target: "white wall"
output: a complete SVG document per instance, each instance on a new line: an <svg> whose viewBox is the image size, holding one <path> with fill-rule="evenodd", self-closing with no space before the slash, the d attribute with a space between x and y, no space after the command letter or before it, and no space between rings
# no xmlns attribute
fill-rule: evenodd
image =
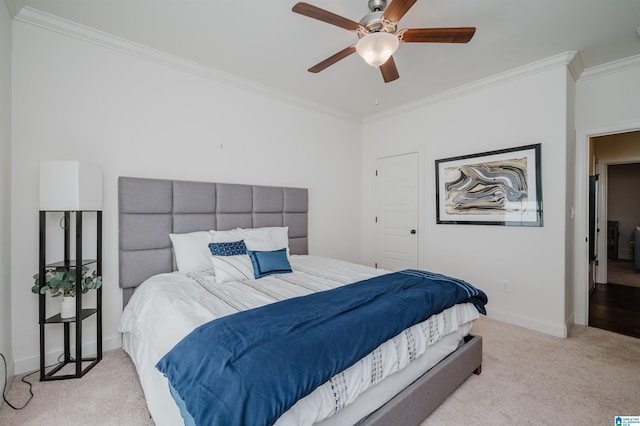
<svg viewBox="0 0 640 426"><path fill-rule="evenodd" d="M371 264L373 255L370 249L373 232L370 219L374 214L373 168L376 158L418 150L422 153L424 173L423 187L421 191L423 223L421 229L421 267L464 279L484 290L489 296L488 316L559 336L565 335L565 259L567 131L569 105L567 101L567 64L520 75L481 89L418 104L387 117L378 117L365 123L363 133L363 235L364 261ZM520 146L541 142L542 185L544 208L544 227L508 227L477 225L437 225L435 207L435 160L443 158ZM501 292L502 280L508 280L510 292Z"/></svg>
<svg viewBox="0 0 640 426"><path fill-rule="evenodd" d="M640 129L640 83L640 55L625 60L586 70L576 84L576 163L575 196L576 215L575 226L575 262L574 289L576 320L577 324L588 324L588 245L586 241L588 234L588 186L589 164L589 137Z"/></svg>
<svg viewBox="0 0 640 426"><path fill-rule="evenodd" d="M585 71L585 77L581 77L577 83L576 106L576 126L578 133L585 132L596 134L608 134L613 128L622 131L633 130L640 117L640 105L637 101L640 96L640 55L625 61L626 66L616 67L614 63L600 69Z"/></svg>
<svg viewBox="0 0 640 426"><path fill-rule="evenodd" d="M37 368L38 346L37 298L29 291L37 266L38 163L40 159L76 159L97 164L103 168L104 302L104 336L107 349L121 344L116 328L122 307L117 277L117 177L122 175L222 182L309 187L309 229L311 254L332 256L354 261L359 260L360 234L360 124L237 88L25 23L14 22L13 99L12 206L13 216L12 304L21 308L13 312L13 331L17 372ZM49 339L49 349L57 356L62 340Z"/></svg>
<svg viewBox="0 0 640 426"><path fill-rule="evenodd" d="M8 362L8 375L13 376L13 354L11 340L11 249L10 245L11 213L11 194L10 190L11 174L11 39L11 16L5 2L0 2L0 294L3 294L0 298L0 353L4 354ZM4 368L0 367L0 387L5 381ZM0 400L0 408L4 401Z"/></svg>
<svg viewBox="0 0 640 426"><path fill-rule="evenodd" d="M574 236L575 228L574 224L575 216L574 194L575 186L575 105L576 81L571 73L567 72L566 78L567 84L566 94L567 98L566 117L566 166L564 171L566 180L565 203L565 275L564 283L565 291L564 301L565 305L564 317L565 327L569 332L575 322L574 289L573 285L575 268L574 264L575 240Z"/></svg>

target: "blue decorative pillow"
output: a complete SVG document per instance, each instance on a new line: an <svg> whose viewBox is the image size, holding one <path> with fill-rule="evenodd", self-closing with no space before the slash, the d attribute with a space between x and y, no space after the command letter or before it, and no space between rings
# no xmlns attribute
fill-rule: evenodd
<svg viewBox="0 0 640 426"><path fill-rule="evenodd" d="M279 274L292 272L291 266L287 257L286 248L281 248L283 249L272 251L259 251L247 250L247 253L252 261L255 278L260 278L272 274Z"/></svg>
<svg viewBox="0 0 640 426"><path fill-rule="evenodd" d="M225 242L209 243L209 248L212 255L217 256L234 256L247 254L247 250L244 240L229 242Z"/></svg>

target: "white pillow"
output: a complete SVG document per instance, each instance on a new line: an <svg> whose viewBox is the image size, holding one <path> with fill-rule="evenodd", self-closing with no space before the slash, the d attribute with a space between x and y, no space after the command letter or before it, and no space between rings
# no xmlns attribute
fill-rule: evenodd
<svg viewBox="0 0 640 426"><path fill-rule="evenodd" d="M286 247L287 257L290 257L288 234L288 227L261 227L259 228L238 228L226 231L221 231L211 230L211 242L231 242L244 240L248 250L263 251L269 251L278 250Z"/></svg>
<svg viewBox="0 0 640 426"><path fill-rule="evenodd" d="M286 247L285 246L279 245L276 241L271 239L267 240L255 240L248 239L244 240L247 250L258 251L272 251L281 249Z"/></svg>
<svg viewBox="0 0 640 426"><path fill-rule="evenodd" d="M210 256L215 271L216 281L221 283L231 281L240 281L254 278L254 274L252 261L248 255L238 255L236 256Z"/></svg>
<svg viewBox="0 0 640 426"><path fill-rule="evenodd" d="M269 227L269 232L270 230L271 238L278 244L279 248L286 247L288 252L289 242L288 231L289 227Z"/></svg>
<svg viewBox="0 0 640 426"><path fill-rule="evenodd" d="M288 227L263 227L259 228L246 229L239 228L237 229L241 231L251 233L249 232L258 233L258 235L269 234L268 238L275 242L275 248L268 250L277 250L283 248L287 248L287 254L289 257L289 248ZM248 249L253 250L259 250L257 249L253 249L247 246Z"/></svg>
<svg viewBox="0 0 640 426"><path fill-rule="evenodd" d="M169 234L173 247L177 266L179 271L183 273L203 271L212 269L210 258L211 254L208 247L210 240L210 236L208 232L204 231L197 231L197 232L178 234Z"/></svg>
<svg viewBox="0 0 640 426"><path fill-rule="evenodd" d="M211 235L211 242L230 242L242 240L268 240L272 238L269 229L265 228L241 229L236 227L236 229L225 231L221 231L213 230L209 231Z"/></svg>

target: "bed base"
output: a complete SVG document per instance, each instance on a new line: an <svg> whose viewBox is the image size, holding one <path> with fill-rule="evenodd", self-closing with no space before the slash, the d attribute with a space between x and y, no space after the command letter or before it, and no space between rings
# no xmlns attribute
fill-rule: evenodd
<svg viewBox="0 0 640 426"><path fill-rule="evenodd" d="M418 425L431 413L472 374L480 374L482 359L482 337L470 335L464 338L465 343L418 379L398 394L382 407L357 423L358 426L374 426Z"/></svg>

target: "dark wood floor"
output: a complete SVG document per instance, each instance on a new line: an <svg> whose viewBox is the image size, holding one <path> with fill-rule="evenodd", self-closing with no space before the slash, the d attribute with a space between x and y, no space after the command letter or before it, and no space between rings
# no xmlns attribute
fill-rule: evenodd
<svg viewBox="0 0 640 426"><path fill-rule="evenodd" d="M617 333L640 338L640 288L614 284L601 285L596 283L596 287L590 296L589 313L589 325L595 327L612 331Z"/></svg>

